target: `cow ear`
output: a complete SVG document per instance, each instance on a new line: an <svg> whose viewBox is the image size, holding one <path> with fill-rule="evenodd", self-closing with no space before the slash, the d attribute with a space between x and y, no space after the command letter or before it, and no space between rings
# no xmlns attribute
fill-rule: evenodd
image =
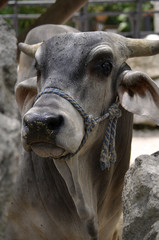
<svg viewBox="0 0 159 240"><path fill-rule="evenodd" d="M145 74L141 72L135 71L126 71L121 74L120 82L118 88L118 93L121 105L127 110L130 112L140 115L145 116L151 120L158 125L159 125L159 88L151 78Z"/></svg>
<svg viewBox="0 0 159 240"><path fill-rule="evenodd" d="M34 77L23 81L18 84L17 85L15 91L16 96L16 100L18 105L19 110L21 114L22 115L28 111L32 106L35 98L37 94L37 79L38 78Z"/></svg>

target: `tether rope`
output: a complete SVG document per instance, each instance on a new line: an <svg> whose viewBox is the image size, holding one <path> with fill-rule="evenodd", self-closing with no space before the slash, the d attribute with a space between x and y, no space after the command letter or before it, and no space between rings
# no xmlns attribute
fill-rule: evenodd
<svg viewBox="0 0 159 240"><path fill-rule="evenodd" d="M71 153L61 157L58 159L67 159L77 154L86 142L90 134L93 130L95 126L106 119L109 119L108 124L106 130L100 157L100 166L103 171L106 168L110 168L110 165L115 163L116 162L115 141L116 131L117 121L120 116L121 116L121 112L119 108L119 102L118 100L109 107L107 111L103 116L95 118L92 116L87 114L81 106L71 97L67 94L61 90L56 88L47 88L38 94L34 102L34 103L44 94L55 94L65 99L70 102L81 115L83 117L85 126L85 134L81 143L79 147L75 153Z"/></svg>

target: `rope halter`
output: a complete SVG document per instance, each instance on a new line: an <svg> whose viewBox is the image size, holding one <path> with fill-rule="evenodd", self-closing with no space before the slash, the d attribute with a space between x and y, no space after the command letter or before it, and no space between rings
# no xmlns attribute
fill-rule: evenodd
<svg viewBox="0 0 159 240"><path fill-rule="evenodd" d="M62 90L55 88L47 88L38 94L34 102L34 103L44 94L55 94L65 99L71 103L76 110L80 113L84 120L85 128L85 134L81 143L79 147L75 153L70 153L65 156L59 157L59 159L65 159L65 160L72 157L77 154L84 145L86 142L90 134L93 130L97 124L98 124L106 119L109 119L108 124L105 133L105 135L100 156L100 166L103 171L106 168L110 168L110 165L115 163L116 162L115 141L116 131L117 121L118 119L121 115L121 111L119 108L119 100L117 99L115 103L114 103L108 108L107 112L100 117L95 118L92 116L87 114L81 106L71 97L67 94L62 91Z"/></svg>

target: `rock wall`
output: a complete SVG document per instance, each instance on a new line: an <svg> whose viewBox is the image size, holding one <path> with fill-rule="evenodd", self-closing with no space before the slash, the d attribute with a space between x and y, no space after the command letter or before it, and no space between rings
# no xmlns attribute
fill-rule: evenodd
<svg viewBox="0 0 159 240"><path fill-rule="evenodd" d="M159 152L152 155L143 155L137 158L134 163L128 171L125 177L125 183L123 193L123 216L124 220L123 235L123 240L159 240Z"/></svg>
<svg viewBox="0 0 159 240"><path fill-rule="evenodd" d="M14 32L2 18L0 18L0 240L4 240L4 233L6 224L7 204L9 201L18 168L19 152L18 148L20 140L20 124L17 118L17 109L15 101L14 90L14 86L17 78L16 71L17 67L16 62L16 38Z"/></svg>

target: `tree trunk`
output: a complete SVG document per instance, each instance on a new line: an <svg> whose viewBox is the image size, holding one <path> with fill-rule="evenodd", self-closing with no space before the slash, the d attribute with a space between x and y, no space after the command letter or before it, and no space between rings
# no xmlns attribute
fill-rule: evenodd
<svg viewBox="0 0 159 240"><path fill-rule="evenodd" d="M48 10L42 15L28 28L21 34L20 34L18 38L18 42L23 42L28 32L33 28L43 24L61 24L65 23L68 19L70 19L74 12L80 9L87 1L88 0L57 0L56 3L52 4Z"/></svg>
<svg viewBox="0 0 159 240"><path fill-rule="evenodd" d="M0 9L1 9L7 5L8 1L9 0L1 0L0 3Z"/></svg>

